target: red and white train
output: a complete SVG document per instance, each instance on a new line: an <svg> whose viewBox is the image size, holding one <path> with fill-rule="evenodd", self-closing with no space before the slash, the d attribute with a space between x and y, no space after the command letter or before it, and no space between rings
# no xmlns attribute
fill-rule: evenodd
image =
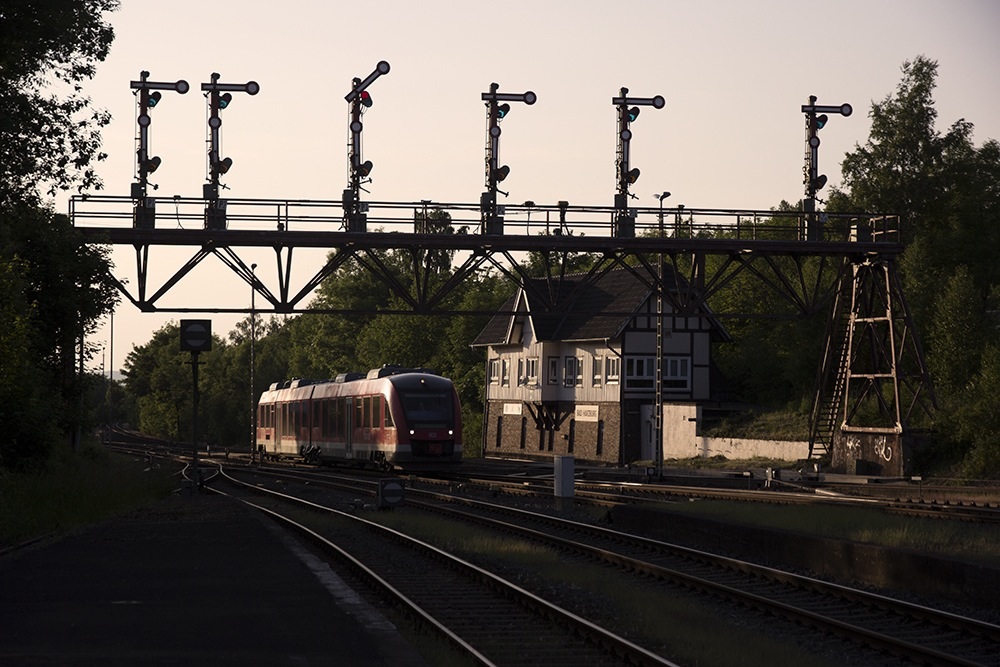
<svg viewBox="0 0 1000 667"><path fill-rule="evenodd" d="M261 395L257 408L256 442L259 455L270 458L298 456L315 463L347 462L371 464L384 469L434 467L460 463L462 455L461 409L459 399L451 380L423 370L387 366L364 374L345 374L332 381L295 380L274 384Z"/></svg>

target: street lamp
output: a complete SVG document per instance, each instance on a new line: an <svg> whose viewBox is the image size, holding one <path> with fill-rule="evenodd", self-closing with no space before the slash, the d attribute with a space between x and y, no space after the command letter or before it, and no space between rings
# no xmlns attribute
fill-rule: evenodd
<svg viewBox="0 0 1000 667"><path fill-rule="evenodd" d="M660 194L653 194L654 197L659 200L659 212L658 217L659 229L659 233L661 237L665 236L663 221L663 210L664 200L672 194L666 190Z"/></svg>
<svg viewBox="0 0 1000 667"><path fill-rule="evenodd" d="M256 431L257 425L256 421L257 413L256 408L255 385L255 339L256 335L255 318L255 299L256 285L255 270L258 264L254 263L251 266L251 308L250 331L250 385L251 437L250 446L251 460L253 460L254 454L256 447Z"/></svg>

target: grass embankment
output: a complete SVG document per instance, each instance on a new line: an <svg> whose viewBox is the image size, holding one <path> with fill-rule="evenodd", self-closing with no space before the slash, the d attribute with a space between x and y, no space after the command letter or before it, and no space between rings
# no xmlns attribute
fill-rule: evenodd
<svg viewBox="0 0 1000 667"><path fill-rule="evenodd" d="M135 457L112 453L98 446L85 448L80 454L61 453L55 456L40 470L29 472L13 472L0 469L0 549L53 533L65 533L89 524L145 506L170 494L176 484L169 471Z"/></svg>
<svg viewBox="0 0 1000 667"><path fill-rule="evenodd" d="M842 507L819 505L774 505L711 500L669 505L668 512L681 514L779 531L787 531L907 550L945 557L949 557L1000 565L1000 533L993 525L895 515L875 508Z"/></svg>

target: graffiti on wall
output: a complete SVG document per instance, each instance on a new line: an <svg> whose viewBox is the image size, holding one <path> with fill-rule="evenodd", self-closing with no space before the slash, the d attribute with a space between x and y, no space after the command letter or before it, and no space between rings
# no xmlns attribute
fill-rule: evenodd
<svg viewBox="0 0 1000 667"><path fill-rule="evenodd" d="M886 436L882 435L875 439L874 444L874 452L885 461L888 462L892 460L892 449L887 440Z"/></svg>
<svg viewBox="0 0 1000 667"><path fill-rule="evenodd" d="M847 435L845 442L846 448L849 458L853 459L857 459L861 457L861 442L859 437L855 435Z"/></svg>

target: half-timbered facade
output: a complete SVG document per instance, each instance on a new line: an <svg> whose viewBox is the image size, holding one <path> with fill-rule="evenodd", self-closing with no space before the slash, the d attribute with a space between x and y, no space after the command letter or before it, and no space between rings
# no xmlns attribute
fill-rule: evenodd
<svg viewBox="0 0 1000 667"><path fill-rule="evenodd" d="M655 291L628 270L614 270L582 288L582 278L570 276L559 282L561 293L575 295L568 310L547 312L535 305L542 281L532 289L519 289L474 341L473 346L487 349L484 450L487 455L537 457L568 453L582 460L618 464L654 459L654 409L657 339L657 301ZM696 404L710 399L711 341L727 339L725 332L707 310L695 316L677 316L664 299L662 337L663 370L662 385L664 404Z"/></svg>

